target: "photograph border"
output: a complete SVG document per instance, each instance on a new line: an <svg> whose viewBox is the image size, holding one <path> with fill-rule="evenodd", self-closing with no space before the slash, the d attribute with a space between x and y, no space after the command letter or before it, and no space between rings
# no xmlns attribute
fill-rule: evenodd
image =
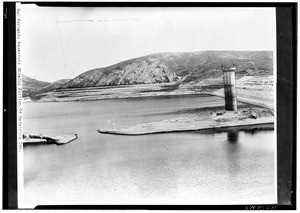
<svg viewBox="0 0 300 213"><path fill-rule="evenodd" d="M36 209L78 209L141 210L229 210L296 210L296 127L297 109L296 105L297 81L297 3L245 3L223 2L210 3L190 2L85 2L36 2L37 6L78 7L276 7L277 63L277 128L277 169L277 189L278 203L275 205L188 205L71 205L36 206ZM3 19L3 98L3 184L2 201L3 209L17 209L17 196L18 192L17 183L17 110L16 59L16 25L15 2L3 2L3 11L5 15ZM33 3L35 2L20 2L23 4Z"/></svg>

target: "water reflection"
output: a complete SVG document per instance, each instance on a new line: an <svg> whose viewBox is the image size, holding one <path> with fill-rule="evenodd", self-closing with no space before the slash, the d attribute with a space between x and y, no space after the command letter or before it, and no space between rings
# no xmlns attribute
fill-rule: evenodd
<svg viewBox="0 0 300 213"><path fill-rule="evenodd" d="M254 135L262 131L273 131L274 129L274 128L273 124L262 124L264 125L259 125L255 127L249 128L245 128L244 132L250 134L250 135Z"/></svg>
<svg viewBox="0 0 300 213"><path fill-rule="evenodd" d="M238 177L240 173L242 168L241 161L242 156L241 153L241 145L239 142L239 130L237 129L231 129L233 130L228 130L227 135L227 143L224 144L225 148L224 151L226 163L227 167L226 166L225 174L227 174L227 178L223 180L226 182L226 190L233 192L237 196L242 196L240 190L242 186L240 181Z"/></svg>
<svg viewBox="0 0 300 213"><path fill-rule="evenodd" d="M47 142L49 143L41 142L36 142L34 143L23 143L23 148L26 149L24 148L37 147L43 147L48 146L59 145L54 142L52 143Z"/></svg>
<svg viewBox="0 0 300 213"><path fill-rule="evenodd" d="M227 138L228 142L233 143L237 143L239 138L239 131L237 130L229 130L227 134Z"/></svg>

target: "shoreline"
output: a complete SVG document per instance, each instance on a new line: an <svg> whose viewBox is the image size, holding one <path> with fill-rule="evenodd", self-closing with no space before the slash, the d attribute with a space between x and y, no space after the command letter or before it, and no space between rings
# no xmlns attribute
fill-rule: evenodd
<svg viewBox="0 0 300 213"><path fill-rule="evenodd" d="M207 85L202 88L202 86L198 84L192 85L182 85L170 84L164 83L166 84L152 84L130 85L125 85L114 87L95 87L64 89L58 89L50 92L44 93L39 94L35 99L30 98L23 98L24 103L35 102L39 103L46 102L59 102L82 101L91 101L95 100L116 99L128 98L151 97L173 96L186 95L210 95L216 90L215 85Z"/></svg>
<svg viewBox="0 0 300 213"><path fill-rule="evenodd" d="M231 130L240 131L248 131L252 130L259 131L267 131L274 130L274 122L270 122L264 123L248 124L232 126L226 126L210 128L196 129L175 130L165 131L161 131L145 133L135 134L117 132L96 130L98 133L103 134L117 135L128 136L135 136L140 135L140 136L144 135L161 134L179 133L188 132L198 132L203 134L212 133L217 133L226 132Z"/></svg>
<svg viewBox="0 0 300 213"><path fill-rule="evenodd" d="M29 134L23 133L23 141L22 139L23 144L29 145L30 144L51 144L62 145L67 144L79 138L77 134L67 135L59 135L53 136L53 135L35 134Z"/></svg>
<svg viewBox="0 0 300 213"><path fill-rule="evenodd" d="M35 99L24 98L23 103L30 103L34 102L38 103L53 102L65 102L88 101L116 99L137 98L160 97L169 97L207 95L217 96L223 98L224 98L224 89L222 84L216 84L215 80L210 83L205 81L192 84L183 84L181 85L173 83L149 84L126 85L99 87L73 88L58 89L47 93L42 93ZM255 81L249 81L247 76L237 80L236 90L237 88L237 100L241 102L270 109L274 109L274 90L273 85L258 83ZM253 76L249 76L252 80Z"/></svg>
<svg viewBox="0 0 300 213"><path fill-rule="evenodd" d="M270 125L274 127L274 117L272 114L273 112L267 110L262 108L248 108L247 110L241 109L237 112L232 112L228 111L224 112L217 112L213 113L207 109L207 112L193 117L182 117L173 119L169 119L161 121L138 124L130 126L121 126L112 128L104 129L97 129L98 133L102 134L125 135L141 135L161 133L181 132L186 131L213 130L218 130L226 128L233 128L248 127L252 126L257 127L261 125Z"/></svg>
<svg viewBox="0 0 300 213"><path fill-rule="evenodd" d="M218 96L208 92L206 93L187 93L169 94L160 94L148 95L130 96L111 97L102 97L90 99L89 98L85 99L85 98L73 100L67 100L59 101L55 100L43 101L33 101L33 100L22 102L25 103L49 103L68 102L81 102L92 101L105 100L124 99L128 99L133 98L131 99L146 98L157 98L170 97L187 96L191 97L196 96Z"/></svg>

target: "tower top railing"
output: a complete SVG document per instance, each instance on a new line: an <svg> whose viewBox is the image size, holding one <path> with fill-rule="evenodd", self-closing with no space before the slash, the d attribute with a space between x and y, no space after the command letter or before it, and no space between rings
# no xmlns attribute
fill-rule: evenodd
<svg viewBox="0 0 300 213"><path fill-rule="evenodd" d="M221 69L224 71L233 71L237 69L237 64L231 63L233 64L228 64L230 63L226 64L222 64L221 66Z"/></svg>

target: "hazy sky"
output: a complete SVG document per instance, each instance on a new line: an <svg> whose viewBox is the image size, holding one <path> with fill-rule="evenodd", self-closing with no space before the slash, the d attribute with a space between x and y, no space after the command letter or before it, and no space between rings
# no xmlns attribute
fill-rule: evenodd
<svg viewBox="0 0 300 213"><path fill-rule="evenodd" d="M276 35L275 8L269 8L54 8L40 8L34 5L22 5L21 13L22 17L22 66L24 74L37 79L51 82L63 78L72 78L90 69L108 66L121 61L132 58L160 52L182 52L208 50L274 50L276 45Z"/></svg>

